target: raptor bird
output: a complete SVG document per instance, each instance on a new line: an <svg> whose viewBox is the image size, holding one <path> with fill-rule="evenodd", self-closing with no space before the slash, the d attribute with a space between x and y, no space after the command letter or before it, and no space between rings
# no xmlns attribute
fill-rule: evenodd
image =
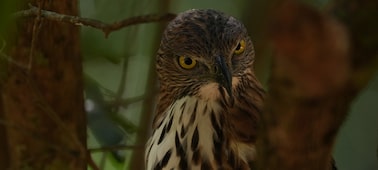
<svg viewBox="0 0 378 170"><path fill-rule="evenodd" d="M145 155L147 169L253 169L256 155L256 133L265 93L254 73L253 65L254 61L254 48L246 29L240 21L219 11L208 10L189 10L180 14L172 21L168 25L163 34L160 47L157 53L157 72L160 83L160 88L155 117L153 123L153 133L147 144Z"/></svg>

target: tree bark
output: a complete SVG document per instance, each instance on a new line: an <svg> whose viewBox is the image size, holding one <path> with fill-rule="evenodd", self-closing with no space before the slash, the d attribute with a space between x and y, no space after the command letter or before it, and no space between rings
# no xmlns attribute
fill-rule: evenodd
<svg viewBox="0 0 378 170"><path fill-rule="evenodd" d="M61 170L72 169L86 169L86 125L83 101L82 66L79 45L79 28L70 24L45 20L40 17L31 17L18 20L15 39L8 42L8 55L12 57L9 61L8 74L2 90L2 100L4 108L4 119L3 124L6 128L8 145L9 169L36 169L40 170L47 169ZM69 15L78 15L78 4L77 0L69 1L43 1L33 0L32 2L24 1L25 6L30 3L43 9L50 10Z"/></svg>
<svg viewBox="0 0 378 170"><path fill-rule="evenodd" d="M378 25L374 24L376 19L378 2L373 0L355 1L335 1L335 5L331 10L339 19L293 0L279 1L272 11L271 21L268 27L270 40L274 51L272 71L269 86L269 92L265 108L265 112L262 116L262 125L258 143L259 163L260 169L298 170L302 169L311 170L328 170L333 168L332 151L335 139L339 129L346 117L351 103L355 97L366 85L376 70L378 65L377 53L378 37L374 30L378 30Z"/></svg>
<svg viewBox="0 0 378 170"><path fill-rule="evenodd" d="M9 166L8 149L8 141L6 140L0 140L0 169L7 169ZM4 126L4 121L1 120L4 120L4 109L3 105L2 98L0 98L0 135L0 139L6 139L7 137L6 129ZM0 82L0 91L2 88L2 86ZM1 77L0 79L1 81Z"/></svg>

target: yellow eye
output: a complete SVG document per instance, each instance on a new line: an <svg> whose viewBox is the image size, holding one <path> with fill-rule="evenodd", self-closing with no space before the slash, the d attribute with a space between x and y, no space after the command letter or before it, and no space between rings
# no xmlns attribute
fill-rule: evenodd
<svg viewBox="0 0 378 170"><path fill-rule="evenodd" d="M240 54L244 52L246 44L244 40L241 40L238 44L234 51L235 54Z"/></svg>
<svg viewBox="0 0 378 170"><path fill-rule="evenodd" d="M189 57L183 56L179 56L178 61L179 59L179 64L182 68L186 69L190 69L194 68L197 62L197 61Z"/></svg>

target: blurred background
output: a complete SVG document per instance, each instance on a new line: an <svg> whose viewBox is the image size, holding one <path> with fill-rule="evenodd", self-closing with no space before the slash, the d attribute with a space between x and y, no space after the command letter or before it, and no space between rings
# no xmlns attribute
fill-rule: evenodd
<svg viewBox="0 0 378 170"><path fill-rule="evenodd" d="M134 169L144 162L140 158L144 150L144 140L149 137L153 115L154 103L157 90L157 82L154 70L155 53L159 45L161 33L166 23L160 23L151 23L127 27L121 30L113 32L106 38L101 31L88 27L81 27L81 47L84 67L85 97L85 104L88 120L88 147L96 164L102 169L109 170L121 170ZM97 19L109 23L121 20L129 17L147 14L177 13L194 8L210 8L222 11L243 21L249 31L256 48L256 60L255 67L257 75L262 82L266 85L269 73L269 64L271 52L267 46L260 26L265 22L264 9L264 3L259 1L237 0L233 1L225 0L212 1L208 0L177 0L173 1L165 0L156 1L148 0L79 0L81 17ZM378 170L377 160L378 130L378 73L368 87L361 93L352 106L348 119L344 124L338 136L334 153L337 166L341 170ZM306 0L305 2L321 9L327 7L328 0ZM12 0L7 0L0 3L2 9L6 6L13 6ZM0 24L0 34L6 23L1 17L2 27Z"/></svg>
<svg viewBox="0 0 378 170"><path fill-rule="evenodd" d="M134 26L113 33L106 39L100 31L89 28L82 28L82 48L85 59L84 65L86 75L97 82L103 89L103 96L109 95L108 90L115 95L119 95L128 102L122 104L117 114L123 117L135 127L147 126L149 129L152 113L143 113L143 104L148 103L141 100L126 100L130 99L144 99L153 98L156 93L156 84L145 84L155 75L148 69L153 69L155 53L158 46L161 32L165 25L152 23ZM269 58L270 52L267 48L260 27L266 17L262 16L264 12L259 7L265 4L257 1L239 0L235 1L221 0L216 2L208 0L194 0L156 1L146 0L136 1L114 0L110 1L100 0L80 0L82 17L97 18L109 22L116 21L127 17L145 14L168 12L177 13L194 8L208 8L217 9L240 19L245 23L256 46L256 71L261 81L266 84L269 71ZM334 153L337 165L342 170L371 170L378 169L377 157L378 131L378 74L367 89L355 101L348 119L344 124L339 135ZM104 164L105 169L128 169L133 150L132 148L124 148L125 163L119 165L107 157ZM133 130L125 130L124 141L126 146L142 147L136 141L137 136L142 134L135 134ZM95 140L93 130L88 142L88 148L95 148L101 146L101 140ZM319 8L325 8L329 0L306 0L312 5ZM105 161L102 151L93 154L97 161ZM122 94L118 94L121 84L126 86ZM125 74L122 70L127 70ZM126 81L123 84L122 79ZM135 151L143 151L138 149Z"/></svg>

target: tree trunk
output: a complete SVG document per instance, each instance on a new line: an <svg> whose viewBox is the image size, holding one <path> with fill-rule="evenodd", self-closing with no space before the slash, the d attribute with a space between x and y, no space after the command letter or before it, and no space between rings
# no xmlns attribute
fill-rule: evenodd
<svg viewBox="0 0 378 170"><path fill-rule="evenodd" d="M9 166L8 150L7 149L8 144L7 140L0 140L0 169L7 169ZM4 126L4 114L3 109L4 111L3 105L2 98L0 98L0 134L0 139L6 139L7 137L6 130ZM2 89L1 84L0 82L0 90Z"/></svg>
<svg viewBox="0 0 378 170"><path fill-rule="evenodd" d="M378 67L377 51L378 47L378 36L376 32L378 26L375 21L378 13L378 2L374 0L343 0L335 1L332 11L340 20L329 14L324 13L296 1L286 0L279 2L272 12L271 24L268 26L269 38L274 50L272 72L265 112L262 116L262 129L259 137L258 148L260 170L272 170L276 169L285 170L329 170L333 168L332 152L335 139L339 129L346 117L351 103L355 97L367 84Z"/></svg>
<svg viewBox="0 0 378 170"><path fill-rule="evenodd" d="M14 40L8 41L8 55L12 58L8 59L8 75L1 90L4 114L2 123L6 129L8 147L9 169L34 169L38 170L49 169L59 170L76 169L86 169L86 127L83 100L82 67L79 45L79 28L70 24L45 20L39 17L20 18L17 24ZM43 9L50 10L69 15L78 15L78 4L77 0L69 1L24 1L25 9L28 3Z"/></svg>

